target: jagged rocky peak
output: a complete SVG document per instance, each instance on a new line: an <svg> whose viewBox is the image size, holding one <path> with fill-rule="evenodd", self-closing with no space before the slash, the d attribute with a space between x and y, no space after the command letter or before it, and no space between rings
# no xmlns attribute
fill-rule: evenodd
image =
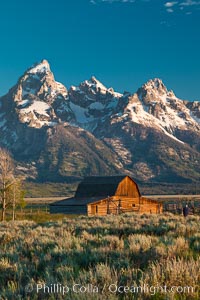
<svg viewBox="0 0 200 300"><path fill-rule="evenodd" d="M89 80L85 80L78 86L72 86L69 90L69 98L70 106L75 115L77 123L82 126L88 130L93 131L98 125L98 123L112 115L116 109L120 98L122 97L122 94L116 93L112 88L108 88L101 83L96 77L92 76Z"/></svg>
<svg viewBox="0 0 200 300"><path fill-rule="evenodd" d="M176 97L173 92L172 90L168 91L162 80L158 78L155 78L150 80L146 83L140 88L138 89L137 93L141 101L146 105L150 105L153 103L165 103L167 98L173 98L175 99Z"/></svg>
<svg viewBox="0 0 200 300"><path fill-rule="evenodd" d="M70 98L72 102L79 105L83 107L87 106L91 104L91 102L100 102L105 105L109 102L113 100L113 98L117 99L123 96L122 94L115 92L113 88L108 88L104 85L94 76L93 76L88 80L86 80L82 82L79 86L71 86L70 90L69 91Z"/></svg>
<svg viewBox="0 0 200 300"><path fill-rule="evenodd" d="M97 85L99 84L102 85L100 81L94 76L92 76L89 81L94 84ZM104 87L105 87L105 86L104 85Z"/></svg>
<svg viewBox="0 0 200 300"><path fill-rule="evenodd" d="M15 111L21 123L26 123L30 127L35 127L40 128L44 126L52 126L58 123L59 120L69 121L73 119L73 113L70 108L69 105L68 91L64 85L56 81L52 72L51 71L50 66L47 60L42 60L31 67L21 76L17 83L8 93L4 98L10 101L3 101L11 104L10 105Z"/></svg>
<svg viewBox="0 0 200 300"><path fill-rule="evenodd" d="M46 73L51 72L49 62L46 60L45 59L41 60L39 63L35 63L31 68L27 70L27 73L33 74L38 73Z"/></svg>
<svg viewBox="0 0 200 300"><path fill-rule="evenodd" d="M91 80L86 81L86 83L89 87L94 89L97 92L101 92L99 93L105 94L110 90L107 88L98 80L97 79L95 76L93 76L89 79Z"/></svg>
<svg viewBox="0 0 200 300"><path fill-rule="evenodd" d="M98 80L97 80L95 76L93 76L88 80L83 81L80 85L80 89L81 87L86 93L86 91L90 91L94 94L95 93L106 94L108 90L107 87L106 87Z"/></svg>
<svg viewBox="0 0 200 300"><path fill-rule="evenodd" d="M167 89L162 80L158 78L153 78L155 79L151 79L145 84L142 86L146 89L151 89L159 91L161 93L166 93L167 91Z"/></svg>
<svg viewBox="0 0 200 300"><path fill-rule="evenodd" d="M87 94L91 94L92 99L95 94L99 91L104 94L106 93L107 89L104 85L93 76L88 80L84 80L86 81L81 82L79 86L71 86L70 90L68 91L72 94L76 93Z"/></svg>
<svg viewBox="0 0 200 300"><path fill-rule="evenodd" d="M88 81L89 85L91 82L93 86L96 90L97 91L103 94L108 94L109 96L109 94L113 96L114 97L119 98L123 96L121 93L115 92L113 88L112 87L108 88L103 85L98 79L97 80L95 76L92 76L90 80Z"/></svg>
<svg viewBox="0 0 200 300"><path fill-rule="evenodd" d="M48 103L52 103L58 96L65 98L69 95L64 85L60 83L55 81L53 73L51 71L50 66L47 60L43 60L40 62L35 64L25 72L23 76L19 80L17 84L14 88L14 100L20 104L21 101L26 100L34 96L40 100Z"/></svg>

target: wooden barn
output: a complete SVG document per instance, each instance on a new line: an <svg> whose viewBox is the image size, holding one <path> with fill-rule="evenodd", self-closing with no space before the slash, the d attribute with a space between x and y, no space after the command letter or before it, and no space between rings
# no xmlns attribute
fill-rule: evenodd
<svg viewBox="0 0 200 300"><path fill-rule="evenodd" d="M74 197L59 201L50 204L50 213L80 214L94 215L98 215L117 214L128 212L147 213L162 213L163 209L162 205L159 201L146 198L141 196L138 186L134 180L131 177L124 175L120 176L106 176L102 177L98 176L85 177L83 181L79 184L76 192Z"/></svg>

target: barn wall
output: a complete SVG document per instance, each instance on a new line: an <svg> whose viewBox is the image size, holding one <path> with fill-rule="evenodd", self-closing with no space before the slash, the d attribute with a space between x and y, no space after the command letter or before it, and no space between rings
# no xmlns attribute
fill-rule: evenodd
<svg viewBox="0 0 200 300"><path fill-rule="evenodd" d="M141 205L140 212L143 213L162 213L163 211L163 204L159 202L155 201L157 200L148 199L150 198L141 197L140 199Z"/></svg>
<svg viewBox="0 0 200 300"><path fill-rule="evenodd" d="M107 215L108 209L110 214L116 214L124 212L128 212L149 213L161 213L162 211L162 204L161 204L156 201L145 198L136 198L120 197L120 198L115 196L115 197L110 198L109 202L108 203L108 199L104 199L98 202L94 203L88 204L88 215L94 215L103 216Z"/></svg>
<svg viewBox="0 0 200 300"><path fill-rule="evenodd" d="M161 213L162 211L162 204L161 204L156 201L145 198L137 198L119 197L115 196L109 199L109 207L108 204L108 199L104 199L98 202L94 203L88 204L88 215L98 215L103 216L107 215L108 207L109 209L109 213L112 214L116 214L124 212L128 212L149 213ZM119 204L120 202L120 206L119 208Z"/></svg>
<svg viewBox="0 0 200 300"><path fill-rule="evenodd" d="M161 213L161 209L159 204L143 204L142 206L141 204L140 211L138 212L143 213L154 213L156 214Z"/></svg>
<svg viewBox="0 0 200 300"><path fill-rule="evenodd" d="M88 216L89 215L100 215L102 216L107 215L107 199L102 199L101 201L94 203L88 204L87 209Z"/></svg>
<svg viewBox="0 0 200 300"><path fill-rule="evenodd" d="M140 196L138 188L136 184L132 179L127 176L127 177L122 180L119 184L115 194L117 196L124 196L133 197L135 198Z"/></svg>

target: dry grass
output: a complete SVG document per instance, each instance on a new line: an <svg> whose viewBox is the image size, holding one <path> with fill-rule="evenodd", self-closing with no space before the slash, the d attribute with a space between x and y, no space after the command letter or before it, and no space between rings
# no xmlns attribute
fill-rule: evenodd
<svg viewBox="0 0 200 300"><path fill-rule="evenodd" d="M0 299L112 299L185 299L189 300L200 299L199 289L200 275L200 258L199 254L200 246L200 216L190 216L186 219L168 213L163 215L140 215L126 214L117 216L97 217L79 217L71 219L66 218L56 222L49 222L38 224L32 221L21 221L0 223ZM40 283L52 284L57 283L71 286L75 283L85 284L90 283L99 287L98 297L90 293L81 294L68 293L65 298L61 295L43 294L34 292L27 294L24 287L31 283L34 287ZM145 284L150 286L165 285L170 286L174 285L181 286L189 285L195 288L195 293L176 293L172 294L159 291L153 295L149 292L136 294L126 293L110 293L108 288L102 291L104 285L108 286L114 283L118 285L129 286L136 285L141 286Z"/></svg>

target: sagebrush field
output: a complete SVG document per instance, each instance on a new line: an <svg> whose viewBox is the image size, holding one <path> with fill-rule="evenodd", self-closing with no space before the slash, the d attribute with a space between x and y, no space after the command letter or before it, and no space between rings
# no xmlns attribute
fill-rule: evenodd
<svg viewBox="0 0 200 300"><path fill-rule="evenodd" d="M162 215L145 215L127 214L115 216L99 217L88 217L84 216L71 219L66 218L61 221L38 224L28 221L4 222L0 224L0 299L86 299L189 299L200 299L200 292L199 288L200 276L200 216L181 217L166 213ZM171 292L162 290L163 285L169 289L174 286L179 288ZM145 287L152 287L149 289L136 291L133 287ZM62 287L70 287L63 296ZM192 286L193 290L185 289Z"/></svg>

